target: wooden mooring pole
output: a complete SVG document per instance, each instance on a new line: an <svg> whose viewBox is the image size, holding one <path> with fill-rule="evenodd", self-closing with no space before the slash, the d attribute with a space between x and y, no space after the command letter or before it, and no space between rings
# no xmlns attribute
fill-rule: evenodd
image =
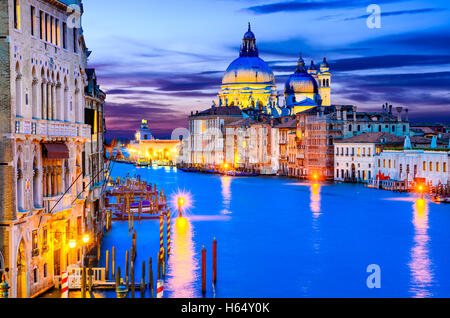
<svg viewBox="0 0 450 318"><path fill-rule="evenodd" d="M131 285L131 297L134 298L135 298L135 278L134 265L134 261L131 261L130 275Z"/></svg>
<svg viewBox="0 0 450 318"><path fill-rule="evenodd" d="M154 287L153 274L152 263L152 259L150 256L149 261L149 287L151 294L151 298L154 298Z"/></svg>
<svg viewBox="0 0 450 318"><path fill-rule="evenodd" d="M141 298L145 298L145 292L146 288L145 283L145 272L146 274L145 267L145 261L142 261L142 271L140 284L140 288Z"/></svg>
<svg viewBox="0 0 450 318"><path fill-rule="evenodd" d="M126 286L128 289L129 285L129 253L127 249L126 254L126 259L125 276L125 280Z"/></svg>
<svg viewBox="0 0 450 318"><path fill-rule="evenodd" d="M202 294L204 295L206 292L206 250L204 246L203 245L202 252Z"/></svg>
<svg viewBox="0 0 450 318"><path fill-rule="evenodd" d="M115 246L113 246L112 249L112 264L111 262L112 268L112 279L115 279Z"/></svg>
<svg viewBox="0 0 450 318"><path fill-rule="evenodd" d="M213 283L215 286L217 279L217 242L215 238L214 237L213 246Z"/></svg>
<svg viewBox="0 0 450 318"><path fill-rule="evenodd" d="M107 250L106 253L106 257L105 274L105 280L108 281L109 281L109 250Z"/></svg>

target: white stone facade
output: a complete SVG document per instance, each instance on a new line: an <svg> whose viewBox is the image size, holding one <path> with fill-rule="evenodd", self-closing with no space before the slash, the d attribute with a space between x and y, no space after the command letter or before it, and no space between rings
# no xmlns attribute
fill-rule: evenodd
<svg viewBox="0 0 450 318"><path fill-rule="evenodd" d="M85 43L80 28L72 28L69 21L70 12L63 1L25 0L5 0L2 10L0 35L6 37L8 50L0 53L9 64L9 78L2 78L2 85L9 82L10 87L0 93L3 101L9 99L9 105L5 104L11 116L10 120L2 118L2 138L10 138L10 143L3 142L5 151L11 151L13 160L4 164L13 167L12 193L9 199L14 203L9 206L2 200L0 210L2 244L0 252L10 291L10 297L34 297L51 287L59 278L60 273L71 264L80 264L86 247L79 244L85 229L85 198L87 193L82 188L90 182L83 158L84 145L91 139L91 127L84 124L84 88L87 84L85 71L87 60ZM44 155L44 144L62 145L68 149L68 156L53 158ZM69 248L68 243L73 240L78 243L75 248ZM1 192L8 193L4 187Z"/></svg>
<svg viewBox="0 0 450 318"><path fill-rule="evenodd" d="M431 182L433 186L440 184L449 184L450 180L449 175L450 151L440 150L441 151L429 149L431 150L384 150L377 159L376 166L376 175L379 171L386 176L389 176L392 180L403 181L414 181L415 178L424 178L427 182Z"/></svg>

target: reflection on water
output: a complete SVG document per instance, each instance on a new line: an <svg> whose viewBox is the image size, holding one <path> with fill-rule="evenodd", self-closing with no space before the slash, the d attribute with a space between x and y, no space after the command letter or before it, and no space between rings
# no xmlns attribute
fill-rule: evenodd
<svg viewBox="0 0 450 318"><path fill-rule="evenodd" d="M432 293L430 292L433 279L433 274L431 268L431 262L429 256L429 245L430 239L428 233L429 226L428 223L428 205L426 201L421 199L418 199L413 206L414 210L413 222L415 230L414 245L411 251L411 261L409 265L412 277L411 278L411 285L410 292L417 298L431 297Z"/></svg>
<svg viewBox="0 0 450 318"><path fill-rule="evenodd" d="M310 208L313 216L312 225L313 230L314 229L315 233L313 241L313 245L315 254L319 254L321 241L319 218L321 215L321 185L317 183L313 183L310 187Z"/></svg>
<svg viewBox="0 0 450 318"><path fill-rule="evenodd" d="M321 212L321 188L320 184L315 183L311 185L310 207L313 214L314 218L318 218L322 213Z"/></svg>
<svg viewBox="0 0 450 318"><path fill-rule="evenodd" d="M231 214L230 208L231 198L231 184L232 178L229 176L223 176L221 179L221 185L223 201L223 209L220 213L227 214Z"/></svg>
<svg viewBox="0 0 450 318"><path fill-rule="evenodd" d="M193 238L193 227L190 221L186 218L177 218L173 232L172 254L171 255L168 262L167 285L167 289L172 291L171 297L176 298L191 298L198 297L195 286L195 282L197 278L196 272L198 268L198 262L195 257Z"/></svg>

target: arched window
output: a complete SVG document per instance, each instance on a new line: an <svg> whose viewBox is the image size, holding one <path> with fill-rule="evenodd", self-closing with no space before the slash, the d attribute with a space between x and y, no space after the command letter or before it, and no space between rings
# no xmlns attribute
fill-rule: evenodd
<svg viewBox="0 0 450 318"><path fill-rule="evenodd" d="M68 122L70 121L69 112L68 92L69 88L68 87L67 79L65 76L64 81L64 94L63 101L64 117L64 121Z"/></svg>
<svg viewBox="0 0 450 318"><path fill-rule="evenodd" d="M16 64L16 112L16 116L20 116L19 117L23 116L23 111L22 98L23 94L22 87L22 75L20 71L20 66L18 62Z"/></svg>
<svg viewBox="0 0 450 318"><path fill-rule="evenodd" d="M33 164L33 201L34 207L40 207L41 205L41 195L40 188L41 182L39 181L40 175L40 173L38 167L37 159L35 156Z"/></svg>
<svg viewBox="0 0 450 318"><path fill-rule="evenodd" d="M24 188L23 181L23 175L21 158L19 157L17 161L17 173L16 196L17 208L20 212L21 209L22 211L24 206L23 201L23 186Z"/></svg>
<svg viewBox="0 0 450 318"><path fill-rule="evenodd" d="M352 129L352 125L349 125L349 130L351 133Z"/></svg>

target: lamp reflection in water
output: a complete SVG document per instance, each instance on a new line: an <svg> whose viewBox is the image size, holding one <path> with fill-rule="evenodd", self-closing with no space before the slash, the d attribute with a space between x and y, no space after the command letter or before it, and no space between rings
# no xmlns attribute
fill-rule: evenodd
<svg viewBox="0 0 450 318"><path fill-rule="evenodd" d="M310 206L310 208L313 213L314 218L318 218L321 214L321 188L320 184L314 182L311 186Z"/></svg>
<svg viewBox="0 0 450 318"><path fill-rule="evenodd" d="M413 223L415 230L414 241L414 245L411 251L411 261L409 265L411 273L411 285L410 292L417 298L431 297L432 295L429 290L433 281L433 274L431 268L431 262L429 256L429 243L430 239L428 233L429 226L428 223L428 205L426 200L419 199L414 203L413 210L414 208Z"/></svg>
<svg viewBox="0 0 450 318"><path fill-rule="evenodd" d="M175 226L173 229L173 233L172 253L168 261L168 267L167 290L172 290L171 297L174 298L192 298L199 297L195 283L198 275L196 273L199 265L194 251L193 234L193 227L188 218L182 217L176 218Z"/></svg>
<svg viewBox="0 0 450 318"><path fill-rule="evenodd" d="M224 209L220 212L223 214L231 214L230 208L231 198L231 184L232 178L229 176L223 176L221 179L221 185L223 201L223 205Z"/></svg>

